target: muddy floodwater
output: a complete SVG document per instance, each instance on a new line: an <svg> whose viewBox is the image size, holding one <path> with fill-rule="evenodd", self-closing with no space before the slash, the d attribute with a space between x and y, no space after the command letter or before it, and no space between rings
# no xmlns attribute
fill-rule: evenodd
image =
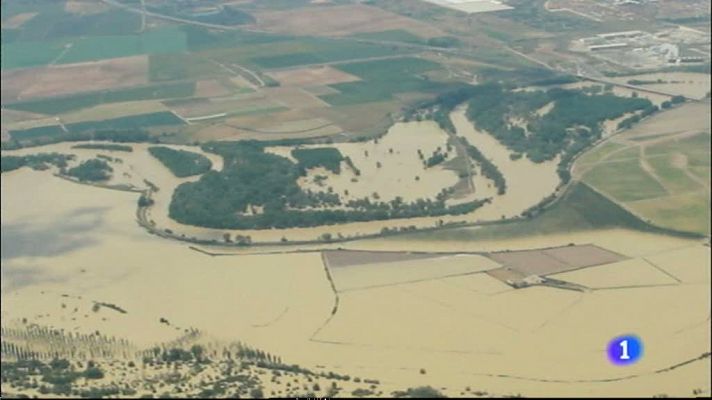
<svg viewBox="0 0 712 400"><path fill-rule="evenodd" d="M187 244L152 236L135 222L136 194L81 185L26 168L2 174L2 319L4 326L28 322L76 333L95 333L125 339L139 349L181 338L186 329L197 329L209 338L243 341L304 367L381 380L384 391L429 384L455 397L467 386L492 393L532 395L689 395L694 388L710 388L709 357L666 372L655 372L697 357L710 350L710 250L702 242L623 230L586 232L488 242L369 240L347 243L341 247L361 250L480 251L550 247L569 243L594 244L629 258L598 270L594 268L562 274L568 279L597 288L586 293L541 286L516 290L484 273L499 263L479 256L443 256L431 263L426 259L333 268L330 278L320 253L242 254L215 258L191 249ZM646 354L640 363L624 368L612 366L605 357L605 345L613 336L633 332L645 340ZM92 310L93 302L114 304L127 312L123 314L107 308ZM338 309L332 314L338 296Z"/></svg>

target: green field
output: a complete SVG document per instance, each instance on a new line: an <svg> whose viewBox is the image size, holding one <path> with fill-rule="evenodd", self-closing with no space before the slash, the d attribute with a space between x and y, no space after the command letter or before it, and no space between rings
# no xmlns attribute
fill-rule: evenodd
<svg viewBox="0 0 712 400"><path fill-rule="evenodd" d="M419 44L426 44L426 40L405 30L399 29L392 30L389 30L377 32L367 32L354 34L352 37L362 39L385 41L399 42Z"/></svg>
<svg viewBox="0 0 712 400"><path fill-rule="evenodd" d="M225 70L205 57L198 55L186 53L181 53L177 54L153 54L149 56L149 81L156 82L178 80L192 80L204 78L221 76L225 74Z"/></svg>
<svg viewBox="0 0 712 400"><path fill-rule="evenodd" d="M599 165L584 175L584 181L610 196L615 200L623 202L653 198L668 195L663 187L641 168L639 161L638 159L624 161L614 162Z"/></svg>
<svg viewBox="0 0 712 400"><path fill-rule="evenodd" d="M102 104L143 100L182 98L193 96L195 89L195 82L182 82L159 85L155 85L108 91L86 93L60 97L19 102L5 105L6 108L42 114L54 115Z"/></svg>
<svg viewBox="0 0 712 400"><path fill-rule="evenodd" d="M61 136L67 137L73 134L79 134L87 132L104 131L129 131L133 130L140 131L148 128L182 125L186 123L174 114L166 111L167 112L159 112L121 117L97 121L88 121L69 124L65 124L65 128L69 131L69 134L65 133L59 125L53 125L20 130L12 130L9 132L12 138L18 141L30 141L36 139L49 138Z"/></svg>
<svg viewBox="0 0 712 400"><path fill-rule="evenodd" d="M59 38L72 37L92 36L125 35L137 32L140 28L140 15L119 9L110 9L104 12L85 14L77 14L65 12L64 1L59 0L51 1L14 1L2 3L2 14L4 19L17 14L30 12L38 14L17 29L7 29L12 32L12 41L32 41L55 40Z"/></svg>
<svg viewBox="0 0 712 400"><path fill-rule="evenodd" d="M584 181L600 190L614 200L622 203L629 209L657 226L682 231L709 234L709 209L710 197L709 186L703 183L710 181L710 136L706 132L681 139L670 138L666 141L650 145L645 148L645 159L660 183L640 166L640 149L637 145L624 150L609 158L617 161L607 162L596 165L584 175ZM589 155L600 159L596 153L609 153L613 146L605 146Z"/></svg>
<svg viewBox="0 0 712 400"><path fill-rule="evenodd" d="M651 157L647 157L647 160L654 170L656 175L662 180L663 184L670 192L675 194L698 190L700 189L700 185L687 175L683 169L675 167L672 160L673 156L671 155L661 155L663 156Z"/></svg>
<svg viewBox="0 0 712 400"><path fill-rule="evenodd" d="M375 81L388 81L401 78L408 75L420 74L429 71L441 68L441 65L433 61L412 57L403 57L403 58L362 62L357 62L348 64L338 65L337 68L343 71L359 77L364 80Z"/></svg>
<svg viewBox="0 0 712 400"><path fill-rule="evenodd" d="M268 41L212 50L200 53L224 64L239 64L254 68L282 68L308 64L329 62L412 53L413 49L395 48L391 46L321 38L303 37L296 37L292 38L280 37Z"/></svg>
<svg viewBox="0 0 712 400"><path fill-rule="evenodd" d="M184 52L187 48L186 34L177 27L166 27L139 34L99 36L73 37L43 41L17 41L10 43L2 44L2 69L8 69L32 67L46 65L53 61L59 64L63 64L147 54L156 54Z"/></svg>
<svg viewBox="0 0 712 400"><path fill-rule="evenodd" d="M195 52L207 50L268 43L292 40L292 36L279 35L273 34L251 32L238 30L230 31L211 31L205 28L191 25L186 25L181 27L187 35L187 42L190 51Z"/></svg>
<svg viewBox="0 0 712 400"><path fill-rule="evenodd" d="M610 155L606 160L615 161L620 161L632 159L638 159L640 155L640 149L636 146L634 146L629 148L622 150Z"/></svg>
<svg viewBox="0 0 712 400"><path fill-rule="evenodd" d="M345 64L336 66L341 70L360 77L363 81L336 84L330 86L341 93L320 96L320 98L332 105L336 106L390 100L395 93L428 91L438 89L444 85L416 75L426 72L440 69L441 65L431 61L410 57L403 58Z"/></svg>
<svg viewBox="0 0 712 400"><path fill-rule="evenodd" d="M609 141L591 151L585 153L577 160L578 164L583 165L593 163L600 161L615 151L617 151L624 148L626 146L621 144Z"/></svg>
<svg viewBox="0 0 712 400"><path fill-rule="evenodd" d="M661 198L640 201L635 204L634 208L635 212L650 220L655 224L662 227L673 229L682 230L710 235L710 198L708 194L698 192Z"/></svg>
<svg viewBox="0 0 712 400"><path fill-rule="evenodd" d="M621 228L649 231L655 229L605 197L599 194L583 183L573 184L559 201L539 215L531 219L501 224L483 225L478 227L458 228L394 236L394 240L411 239L415 240L460 241L493 240L532 236L537 235L565 233L598 229Z"/></svg>
<svg viewBox="0 0 712 400"><path fill-rule="evenodd" d="M97 121L92 121L80 122L72 124L67 124L66 127L71 133L77 133L87 131L112 130L120 130L143 129L159 126L182 125L186 123L171 112L156 112L154 113L142 114Z"/></svg>
<svg viewBox="0 0 712 400"><path fill-rule="evenodd" d="M9 133L12 139L20 141L26 140L30 140L42 137L50 136L54 136L63 134L64 132L59 125L52 125L19 130L10 130Z"/></svg>
<svg viewBox="0 0 712 400"><path fill-rule="evenodd" d="M663 154L672 152L693 153L706 150L709 151L710 139L710 132L701 132L701 133L679 140L668 141L653 145L648 148L645 152L649 155Z"/></svg>

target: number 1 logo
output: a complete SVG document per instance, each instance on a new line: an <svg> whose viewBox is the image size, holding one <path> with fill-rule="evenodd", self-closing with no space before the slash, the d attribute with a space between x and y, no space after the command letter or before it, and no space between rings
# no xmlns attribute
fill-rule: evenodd
<svg viewBox="0 0 712 400"><path fill-rule="evenodd" d="M608 345L607 350L607 355L610 362L616 365L630 365L636 363L643 356L643 347L642 340L638 337L634 335L622 335L611 340Z"/></svg>

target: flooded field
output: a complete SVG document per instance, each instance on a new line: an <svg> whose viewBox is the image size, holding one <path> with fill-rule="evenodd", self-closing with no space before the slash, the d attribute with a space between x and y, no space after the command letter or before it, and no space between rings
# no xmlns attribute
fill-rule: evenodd
<svg viewBox="0 0 712 400"><path fill-rule="evenodd" d="M710 91L710 74L683 72L666 72L664 73L653 73L627 76L623 77L611 78L617 82L638 85L645 88L673 94L680 95L695 99L703 99Z"/></svg>
<svg viewBox="0 0 712 400"><path fill-rule="evenodd" d="M320 253L252 254L212 257L193 250L186 245L147 234L133 219L137 195L75 184L45 173L21 169L2 176L2 319L13 324L30 323L87 334L97 331L109 337L124 338L137 348L179 339L194 329L211 338L243 341L305 367L379 379L383 390L430 384L449 395L458 395L468 387L499 394L548 395L667 394L689 395L694 388L709 388L709 358L666 372L655 372L709 352L710 250L698 241L625 231L598 231L562 236L542 236L490 243L378 240L353 242L343 247L356 250L479 251L532 249L572 243L591 244L632 259L564 274L555 277L593 285L601 291L581 292L545 287L513 288L483 273L500 264L480 256L442 256L435 259L404 258L380 264L374 252L343 258L326 271ZM625 369L609 365L603 352L608 339L622 332L634 332L644 338L647 350L644 361ZM647 277L639 287L630 288L631 276L642 273ZM94 311L94 301L114 305L126 313L102 306ZM541 364L550 366L543 376ZM644 266L645 259L655 266Z"/></svg>
<svg viewBox="0 0 712 400"><path fill-rule="evenodd" d="M559 183L556 167L558 160L536 164L525 158L512 160L508 149L489 134L478 132L466 118L463 109L459 109L450 115L459 135L466 138L500 169L507 182L508 191L498 196L496 186L474 166L470 181L459 179L457 170L445 166L458 155L456 149L448 144L449 136L432 121L400 123L394 125L387 134L375 141L302 146L302 148L335 147L352 162L342 161L339 174L320 168L311 168L298 182L303 189L315 192L332 192L338 194L344 202L364 198L386 202L399 198L406 202L422 200L435 200L440 193L464 183L466 191L461 197L448 199L447 204L452 205L470 201L492 199L489 203L468 214L457 216L450 215L353 223L307 228L233 231L229 233L250 236L253 242L315 241L325 234L347 238L378 234L385 228L432 228L446 223L496 221L505 218L516 217L554 192ZM111 165L116 171L106 185L143 190L151 184L159 188L152 195L155 204L146 209L145 219L157 230L188 239L222 241L226 231L185 225L175 221L167 216L173 192L180 183L194 181L200 177L177 178L147 151L149 144L133 144L134 152L110 152L92 149L75 149L73 143L61 143L41 147L2 152L9 155L55 152L76 155L70 167L98 155L107 155L116 159ZM169 147L201 153L210 159L214 170L222 170L222 158L214 154L204 152L197 147L172 145ZM267 151L295 161L291 154L294 147L276 146L268 147ZM437 153L444 154L444 163L427 167L424 162Z"/></svg>
<svg viewBox="0 0 712 400"><path fill-rule="evenodd" d="M395 124L380 140L361 143L347 143L331 145L339 150L344 157L348 157L359 171L359 176L342 161L341 174L335 174L323 168L312 169L299 181L302 188L318 192L326 192L330 188L345 201L367 197L372 197L375 192L382 201L390 201L398 197L408 202L420 199L434 199L439 192L455 184L458 178L456 172L445 169L440 165L428 168L419 156L419 150L427 158L439 149L446 153L448 135L432 121ZM265 150L292 159L290 152L294 147L272 147ZM305 149L325 146L300 146ZM454 157L454 150L450 150L448 158ZM317 176L323 177L318 183L314 183Z"/></svg>
<svg viewBox="0 0 712 400"><path fill-rule="evenodd" d="M474 212L476 220L481 221L495 220L503 218L510 218L519 215L528 208L536 204L555 191L560 182L556 169L558 162L558 157L551 161L540 163L533 163L526 156L514 161L510 157L511 151L489 134L478 130L466 117L464 108L460 108L451 114L451 118L457 130L458 134L466 138L470 144L476 147L499 168L507 183L507 192L503 195L495 197L491 203ZM475 187L481 188L483 183L475 182Z"/></svg>

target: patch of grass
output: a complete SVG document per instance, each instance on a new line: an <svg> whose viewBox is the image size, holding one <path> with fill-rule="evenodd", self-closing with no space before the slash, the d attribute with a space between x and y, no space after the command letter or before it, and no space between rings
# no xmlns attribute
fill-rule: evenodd
<svg viewBox="0 0 712 400"><path fill-rule="evenodd" d="M263 68L277 68L295 66L309 64L315 64L321 62L320 57L313 53L296 53L292 54L287 54L255 58L251 61Z"/></svg>
<svg viewBox="0 0 712 400"><path fill-rule="evenodd" d="M300 37L298 38L284 38L265 42L233 46L229 48L211 50L203 53L205 55L227 65L232 64L238 64L253 68L281 68L316 63L321 63L391 55L412 53L414 50L402 47L319 38L309 37Z"/></svg>
<svg viewBox="0 0 712 400"><path fill-rule="evenodd" d="M187 47L186 34L177 27L165 27L139 34L123 35L68 37L46 41L35 41L31 42L17 41L9 43L3 43L2 69L20 68L46 65L53 61L62 64L123 57L145 54L177 53L185 51Z"/></svg>
<svg viewBox="0 0 712 400"><path fill-rule="evenodd" d="M111 151L132 152L133 148L127 145L111 144L93 144L89 143L87 144L81 144L72 146L73 149L94 149Z"/></svg>
<svg viewBox="0 0 712 400"><path fill-rule="evenodd" d="M606 160L615 161L619 161L629 159L637 159L640 154L640 147L634 146L629 148L622 150L614 154L609 156Z"/></svg>
<svg viewBox="0 0 712 400"><path fill-rule="evenodd" d="M325 101L332 105L345 105L388 100L396 93L433 91L445 85L416 75L441 68L440 64L427 60L408 57L400 59L382 60L339 65L337 68L364 79L358 82L350 82L330 85L341 93L319 96Z"/></svg>
<svg viewBox="0 0 712 400"><path fill-rule="evenodd" d="M347 82L330 86L341 93L318 96L323 100L333 106L339 106L380 101L388 100L392 98L392 92L387 90L377 83L361 82Z"/></svg>
<svg viewBox="0 0 712 400"><path fill-rule="evenodd" d="M146 114L134 115L98 121L88 121L65 125L68 130L73 133L88 131L117 130L144 129L150 127L160 126L181 125L186 123L171 112L157 112Z"/></svg>
<svg viewBox="0 0 712 400"><path fill-rule="evenodd" d="M662 180L664 185L673 193L687 192L702 189L699 184L689 177L682 169L675 167L672 163L672 155L667 156L651 157L647 159L648 163L652 166L657 176Z"/></svg>
<svg viewBox="0 0 712 400"><path fill-rule="evenodd" d="M631 206L635 212L652 221L656 225L667 228L692 232L709 235L710 233L710 199L707 193L690 193L679 196L674 196L640 201Z"/></svg>
<svg viewBox="0 0 712 400"><path fill-rule="evenodd" d="M377 44L339 41L317 38L293 40L301 50L293 50L270 55L255 55L250 57L250 62L261 68L280 68L304 65L373 57L387 56L407 52L412 52L412 50L396 48L389 46Z"/></svg>
<svg viewBox="0 0 712 400"><path fill-rule="evenodd" d="M433 61L412 57L404 57L402 58L351 63L336 66L343 71L359 77L364 80L382 82L402 78L409 75L414 75L441 68L441 65Z"/></svg>
<svg viewBox="0 0 712 400"><path fill-rule="evenodd" d="M276 42L288 40L293 40L292 36L279 35L266 33L249 32L240 30L226 31L212 31L202 27L191 25L185 25L180 28L187 34L187 41L189 50L193 52L221 48L228 48L238 46Z"/></svg>
<svg viewBox="0 0 712 400"><path fill-rule="evenodd" d="M365 32L352 35L352 37L371 40L387 41L422 44L426 44L426 40L403 29L394 29L378 32Z"/></svg>
<svg viewBox="0 0 712 400"><path fill-rule="evenodd" d="M165 27L136 35L88 37L73 42L72 46L65 56L61 58L60 63L71 63L87 61L130 56L144 54L159 54L184 52L187 48L186 34L177 27Z"/></svg>
<svg viewBox="0 0 712 400"><path fill-rule="evenodd" d="M12 43L2 43L2 56L0 59L0 63L2 70L18 68L22 68L49 64L53 60L63 52L64 46L64 42L12 42Z"/></svg>
<svg viewBox="0 0 712 400"><path fill-rule="evenodd" d="M193 54L177 53L179 54L153 54L149 56L149 80L153 82L181 80L193 80L202 78L213 77L224 75L226 71L205 57Z"/></svg>
<svg viewBox="0 0 712 400"><path fill-rule="evenodd" d="M405 239L446 241L451 240L463 241L490 240L495 240L546 234L567 233L590 230L614 228L623 228L647 231L656 230L604 196L598 193L583 183L574 183L559 201L537 216L530 219L516 221L507 223L484 225L477 227L457 228L428 232L421 232L396 236L395 240Z"/></svg>
<svg viewBox="0 0 712 400"><path fill-rule="evenodd" d="M64 133L64 132L59 125L52 125L50 126L46 126L31 128L20 130L13 130L9 131L10 137L14 140L22 141L35 139L40 137L60 135Z"/></svg>
<svg viewBox="0 0 712 400"><path fill-rule="evenodd" d="M580 157L577 162L581 165L594 163L600 161L613 152L621 149L625 147L625 145L613 142L608 141L601 146L591 151L587 152Z"/></svg>
<svg viewBox="0 0 712 400"><path fill-rule="evenodd" d="M667 141L650 146L647 148L646 153L651 155L668 153L670 152L695 153L705 149L709 150L711 137L709 132L701 132L701 133L679 140Z"/></svg>
<svg viewBox="0 0 712 400"><path fill-rule="evenodd" d="M625 161L613 162L599 165L587 172L584 177L584 181L611 196L616 200L622 202L633 201L657 197L665 196L667 193L663 187L641 168L638 159Z"/></svg>

